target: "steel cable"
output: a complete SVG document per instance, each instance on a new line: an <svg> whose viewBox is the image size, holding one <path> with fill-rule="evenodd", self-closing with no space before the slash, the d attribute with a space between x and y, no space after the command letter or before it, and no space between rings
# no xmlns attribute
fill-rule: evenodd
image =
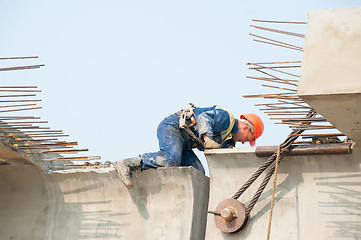
<svg viewBox="0 0 361 240"><path fill-rule="evenodd" d="M250 203L246 209L246 215L249 215L269 181L274 172L275 168L275 161L277 157L277 151L271 155L267 161L262 164L262 165L231 198L238 199L244 192L261 174L261 173L271 165L271 166L264 179L255 194ZM285 152L289 151L291 147L293 142L299 137L297 136L306 130L303 129L301 130L293 130L292 132L281 145L281 150L279 156L279 163L283 157ZM312 108L307 115L306 118L313 118L318 114ZM303 124L311 124L311 122L306 122Z"/></svg>

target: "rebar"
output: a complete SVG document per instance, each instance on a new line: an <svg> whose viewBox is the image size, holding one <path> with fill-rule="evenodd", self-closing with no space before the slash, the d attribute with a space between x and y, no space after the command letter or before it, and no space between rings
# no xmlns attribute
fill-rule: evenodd
<svg viewBox="0 0 361 240"><path fill-rule="evenodd" d="M69 137L69 135L56 135L49 134L45 135L24 135L20 137L16 136L17 138L21 138L21 140L24 140L30 138L40 138L55 137ZM46 128L49 129L51 128ZM0 128L1 130L1 126Z"/></svg>
<svg viewBox="0 0 361 240"><path fill-rule="evenodd" d="M283 88L276 86L262 84L262 86L272 88L283 90L287 91L296 92L298 91L295 89Z"/></svg>
<svg viewBox="0 0 361 240"><path fill-rule="evenodd" d="M33 107L35 108L30 108L16 109L10 110L0 111L0 113L12 112L21 111L31 110L42 109L42 107Z"/></svg>
<svg viewBox="0 0 361 240"><path fill-rule="evenodd" d="M36 86L0 86L0 88L39 88Z"/></svg>
<svg viewBox="0 0 361 240"><path fill-rule="evenodd" d="M20 59L27 59L34 58L38 58L38 56L29 56L25 57L14 57L0 58L0 60L5 60Z"/></svg>
<svg viewBox="0 0 361 240"><path fill-rule="evenodd" d="M289 66L285 65L287 66L273 66L269 68L299 68L302 66L300 65L287 65ZM252 70L253 69L264 69L264 67L250 67L252 68L248 68Z"/></svg>
<svg viewBox="0 0 361 240"><path fill-rule="evenodd" d="M266 69L274 71L288 75L295 77L301 77L298 75L292 74L287 72L275 69L271 67L267 67L262 65L253 63L252 65L253 65L263 68L261 69ZM253 69L256 70L261 71L258 69Z"/></svg>
<svg viewBox="0 0 361 240"><path fill-rule="evenodd" d="M256 64L264 65L265 64L288 64L301 63L301 61L278 61L276 62L266 62L254 63ZM248 63L246 65L252 64L250 65L254 64L252 63Z"/></svg>
<svg viewBox="0 0 361 240"><path fill-rule="evenodd" d="M272 82L283 84L289 84L287 85L297 86L297 84L288 82L289 81L282 80L271 78L254 77L251 76L246 76L246 78L254 79L259 80L267 81Z"/></svg>
<svg viewBox="0 0 361 240"><path fill-rule="evenodd" d="M257 22L272 23L279 23L294 24L307 24L307 22L291 21L282 21L266 20L261 20L253 19L251 20Z"/></svg>
<svg viewBox="0 0 361 240"><path fill-rule="evenodd" d="M75 152L88 151L88 149L66 149L62 150L56 150L42 151L41 154L48 154L63 153L71 153Z"/></svg>
<svg viewBox="0 0 361 240"><path fill-rule="evenodd" d="M12 105L0 106L0 108L3 108L16 107L30 106L34 106L37 104L21 104L19 105Z"/></svg>
<svg viewBox="0 0 361 240"><path fill-rule="evenodd" d="M17 102L39 102L42 100L38 100L34 99L35 100L29 99L31 100L1 100L0 103L4 103Z"/></svg>
<svg viewBox="0 0 361 240"><path fill-rule="evenodd" d="M291 47L286 45L278 44L270 42L262 41L261 40L253 39L253 41L263 43L272 45L286 48L299 51L303 51L303 49L300 49L295 47Z"/></svg>
<svg viewBox="0 0 361 240"><path fill-rule="evenodd" d="M296 102L289 102L281 100L278 101L280 102L269 103L255 104L255 106L272 106L277 105L275 106L282 105L296 105L294 104L299 105L301 103L305 104L304 103L306 102L300 101L298 103ZM301 105L299 106L303 106L305 105Z"/></svg>
<svg viewBox="0 0 361 240"><path fill-rule="evenodd" d="M102 158L99 156L88 156L84 157L61 157L49 159L45 159L42 161L82 161L95 160L99 160Z"/></svg>
<svg viewBox="0 0 361 240"><path fill-rule="evenodd" d="M3 98L10 97L33 97L37 95L35 94L25 94L23 95L0 95L0 97L5 97Z"/></svg>
<svg viewBox="0 0 361 240"><path fill-rule="evenodd" d="M303 34L296 33L284 31L275 29L262 27L253 25L249 25L257 29L268 31L274 32L287 35L298 37L305 38L305 35Z"/></svg>
<svg viewBox="0 0 361 240"><path fill-rule="evenodd" d="M0 68L0 71L6 71L21 70L32 69L36 69L44 66L46 65L42 64L40 65L32 65L26 66L12 67L4 68Z"/></svg>
<svg viewBox="0 0 361 240"><path fill-rule="evenodd" d="M10 120L23 119L40 119L40 117L30 116L0 116L0 120L7 119L7 120L12 119Z"/></svg>
<svg viewBox="0 0 361 240"><path fill-rule="evenodd" d="M41 90L26 90L12 89L0 89L0 92L41 92Z"/></svg>
<svg viewBox="0 0 361 240"><path fill-rule="evenodd" d="M275 40L268 38L263 37L258 35L252 34L250 33L251 36L260 38L266 40L281 44L281 45L285 45L289 47L297 49L302 51L303 50L302 47L301 47L294 45L290 44Z"/></svg>

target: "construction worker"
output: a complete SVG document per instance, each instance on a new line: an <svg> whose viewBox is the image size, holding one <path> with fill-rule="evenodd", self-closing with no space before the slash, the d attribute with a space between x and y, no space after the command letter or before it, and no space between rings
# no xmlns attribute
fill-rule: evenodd
<svg viewBox="0 0 361 240"><path fill-rule="evenodd" d="M133 187L131 180L132 172L136 170L145 170L150 168L154 168L172 166L192 166L203 173L205 172L201 162L195 154L192 149L196 147L200 150L235 147L235 142L247 142L254 147L256 139L260 137L263 132L264 126L262 121L257 115L249 113L241 115L239 119L234 118L233 114L226 109L216 105L211 107L201 108L195 108L191 103L188 108L173 114L165 118L159 125L157 131L157 135L159 142L160 151L156 152L146 153L134 158L129 158L113 163L116 170L120 175L125 186L129 188Z"/></svg>

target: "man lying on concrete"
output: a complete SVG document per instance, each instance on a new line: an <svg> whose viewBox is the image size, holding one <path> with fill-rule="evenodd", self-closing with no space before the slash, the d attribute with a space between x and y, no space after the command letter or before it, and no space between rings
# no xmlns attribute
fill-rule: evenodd
<svg viewBox="0 0 361 240"><path fill-rule="evenodd" d="M204 169L200 161L191 148L197 147L199 150L235 147L235 142L249 142L251 146L255 146L255 141L263 132L264 126L262 121L257 115L249 113L240 116L239 120L234 118L233 114L226 109L218 106L200 108L196 108L190 103L188 109L184 109L165 118L158 126L157 133L160 151L156 152L146 153L134 158L129 158L113 163L116 170L120 175L125 186L129 188L133 187L131 180L132 172L136 170L145 170L149 168L154 168L172 166L192 166L200 171L204 173Z"/></svg>

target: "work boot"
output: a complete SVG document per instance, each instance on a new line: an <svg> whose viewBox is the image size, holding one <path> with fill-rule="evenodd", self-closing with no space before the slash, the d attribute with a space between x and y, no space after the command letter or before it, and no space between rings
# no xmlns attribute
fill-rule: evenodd
<svg viewBox="0 0 361 240"><path fill-rule="evenodd" d="M129 189L134 187L131 181L132 173L137 170L140 170L141 168L141 164L140 166L141 160L141 158L139 157L135 157L133 158L129 158L123 159L119 161L114 162L113 164L116 170L120 176L124 185Z"/></svg>

